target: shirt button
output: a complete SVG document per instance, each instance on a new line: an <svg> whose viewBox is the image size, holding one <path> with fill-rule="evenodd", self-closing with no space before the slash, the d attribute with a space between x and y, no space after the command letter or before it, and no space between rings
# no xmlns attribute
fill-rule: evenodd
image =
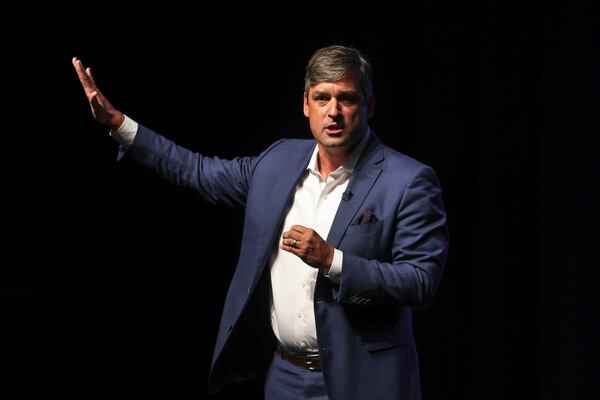
<svg viewBox="0 0 600 400"><path fill-rule="evenodd" d="M302 314L300 313L299 312L297 316L299 317L297 318L302 318Z"/></svg>
<svg viewBox="0 0 600 400"><path fill-rule="evenodd" d="M301 283L301 286L304 287L307 285L305 283Z"/></svg>

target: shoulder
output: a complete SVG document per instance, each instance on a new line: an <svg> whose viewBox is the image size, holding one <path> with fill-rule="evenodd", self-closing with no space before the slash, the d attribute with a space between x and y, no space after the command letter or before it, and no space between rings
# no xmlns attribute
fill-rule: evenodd
<svg viewBox="0 0 600 400"><path fill-rule="evenodd" d="M431 167L420 161L392 148L383 143L379 142L376 151L383 155L382 159L383 159L384 168L390 172L401 174L405 176L412 176L417 173L423 171L431 172L435 173Z"/></svg>
<svg viewBox="0 0 600 400"><path fill-rule="evenodd" d="M280 139L273 143L262 153L260 158L285 158L290 156L290 154L296 154L308 151L315 147L315 141L311 139Z"/></svg>
<svg viewBox="0 0 600 400"><path fill-rule="evenodd" d="M405 170L414 171L424 168L431 168L422 162L415 159L403 153L393 149L386 145L382 145L384 154L385 160L388 166L395 167L400 167Z"/></svg>
<svg viewBox="0 0 600 400"><path fill-rule="evenodd" d="M275 150L279 152L284 151L297 151L303 149L307 149L315 146L316 142L312 139L290 139L284 138L278 140L269 146L269 149Z"/></svg>
<svg viewBox="0 0 600 400"><path fill-rule="evenodd" d="M424 180L431 182L435 185L439 185L439 179L434 169L430 166L403 153L393 149L386 145L381 144L381 149L384 161L384 173L388 178L404 185L409 185L413 182Z"/></svg>

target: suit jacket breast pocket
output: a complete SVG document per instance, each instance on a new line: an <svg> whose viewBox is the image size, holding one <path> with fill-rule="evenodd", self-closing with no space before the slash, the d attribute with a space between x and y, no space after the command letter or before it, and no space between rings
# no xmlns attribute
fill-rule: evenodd
<svg viewBox="0 0 600 400"><path fill-rule="evenodd" d="M383 225L382 221L374 221L369 223L354 225L350 225L347 229L346 233L340 245L340 250L345 251L357 256L368 258L374 258L381 254L382 238L382 233Z"/></svg>
<svg viewBox="0 0 600 400"><path fill-rule="evenodd" d="M349 225L346 233L346 237L358 236L375 235L380 235L381 231L383 225L381 220L377 220L371 222L360 224Z"/></svg>

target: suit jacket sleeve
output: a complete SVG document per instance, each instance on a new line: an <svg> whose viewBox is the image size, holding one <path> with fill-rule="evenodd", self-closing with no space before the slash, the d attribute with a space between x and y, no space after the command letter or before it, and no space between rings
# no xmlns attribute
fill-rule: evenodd
<svg viewBox="0 0 600 400"><path fill-rule="evenodd" d="M431 168L424 166L417 170L407 184L396 211L391 236L392 248L387 250L391 253L391 262L385 262L375 259L368 259L354 255L351 250L344 251L342 273L337 300L341 302L356 303L355 299L361 299L358 304L395 304L413 306L423 306L429 303L436 292L441 276L447 253L448 241L448 234L446 226L446 218L441 191L437 176Z"/></svg>
<svg viewBox="0 0 600 400"><path fill-rule="evenodd" d="M274 144L257 157L238 157L231 160L226 160L216 157L207 157L182 147L145 127L140 124L133 143L128 149L121 148L119 159L125 155L146 169L152 171L173 184L198 195L204 200L212 204L220 204L232 207L241 207L245 206L251 178L255 167L266 154L280 142Z"/></svg>

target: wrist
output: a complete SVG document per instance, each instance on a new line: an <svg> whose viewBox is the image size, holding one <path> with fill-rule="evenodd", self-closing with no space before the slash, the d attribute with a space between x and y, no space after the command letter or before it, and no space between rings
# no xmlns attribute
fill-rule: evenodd
<svg viewBox="0 0 600 400"><path fill-rule="evenodd" d="M334 252L334 251L333 247L329 247L329 250L325 262L319 269L322 274L327 277L331 268L333 260Z"/></svg>
<svg viewBox="0 0 600 400"><path fill-rule="evenodd" d="M125 118L124 114L119 111L116 111L110 118L108 123L109 127L112 131L117 131L122 125L125 120Z"/></svg>

